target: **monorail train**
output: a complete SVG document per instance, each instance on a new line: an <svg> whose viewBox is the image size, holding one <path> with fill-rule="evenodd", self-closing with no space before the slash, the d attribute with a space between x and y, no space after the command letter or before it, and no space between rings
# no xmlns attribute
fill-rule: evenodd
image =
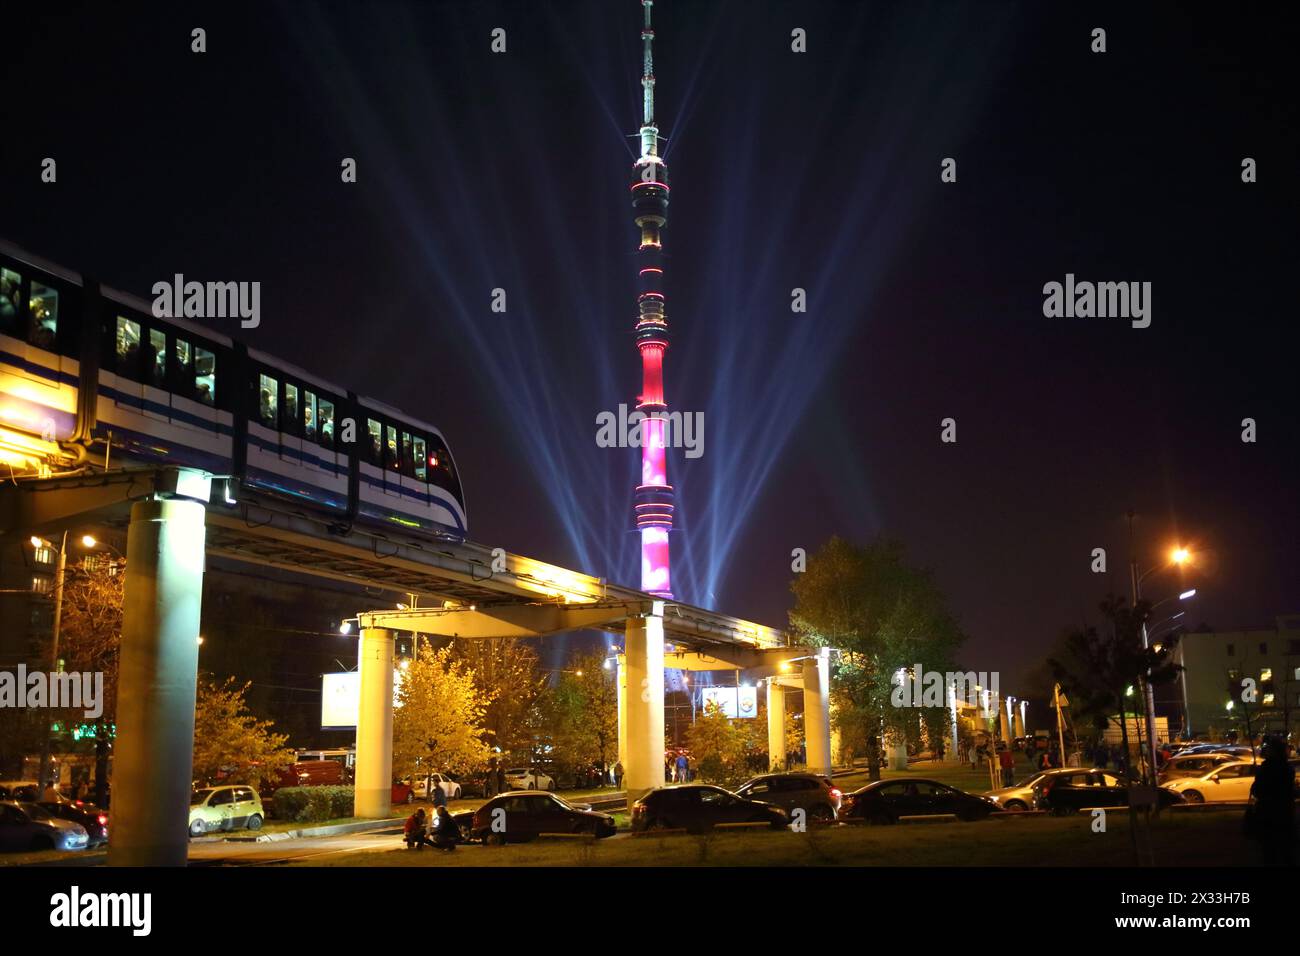
<svg viewBox="0 0 1300 956"><path fill-rule="evenodd" d="M64 469L167 463L194 467L238 480L240 487L300 504L345 527L361 523L465 538L466 503L453 456L441 431L378 401L355 394L292 365L181 317L157 318L147 301L109 289L0 240L0 461L14 474L37 467L46 475Z"/></svg>

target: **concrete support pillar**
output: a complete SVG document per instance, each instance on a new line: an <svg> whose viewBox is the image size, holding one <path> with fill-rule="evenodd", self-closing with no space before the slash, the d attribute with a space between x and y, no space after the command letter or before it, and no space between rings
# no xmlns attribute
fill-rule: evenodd
<svg viewBox="0 0 1300 956"><path fill-rule="evenodd" d="M802 670L804 689L804 721L805 727L806 765L809 772L829 775L831 771L829 701L830 684L829 673L829 648L819 648L814 656L803 661Z"/></svg>
<svg viewBox="0 0 1300 956"><path fill-rule="evenodd" d="M623 766L625 773L627 766L627 663L625 654L618 654L617 659L617 696L618 718L618 760Z"/></svg>
<svg viewBox="0 0 1300 956"><path fill-rule="evenodd" d="M1014 700L1009 697L1004 699L1002 708L1001 721L1003 732L1003 738L1008 748L1012 747L1015 734L1014 731Z"/></svg>
<svg viewBox="0 0 1300 956"><path fill-rule="evenodd" d="M661 603L655 602L655 613L641 617L627 618L625 648L627 684L626 697L627 730L626 735L625 786L629 810L634 802L650 790L664 784L665 735L664 729L664 636Z"/></svg>
<svg viewBox="0 0 1300 956"><path fill-rule="evenodd" d="M392 718L394 639L391 631L381 628L364 628L361 632L359 648L360 685L354 781L354 814L360 818L382 819L391 816L392 754Z"/></svg>
<svg viewBox="0 0 1300 956"><path fill-rule="evenodd" d="M133 504L127 542L112 801L112 840L107 861L114 866L183 866L187 863L189 798L192 782L195 707L205 539L204 506L195 500L151 499Z"/></svg>
<svg viewBox="0 0 1300 956"><path fill-rule="evenodd" d="M1016 736L1023 737L1027 736L1025 728L1025 715L1026 705L1024 701L1019 701L1017 704L1014 723Z"/></svg>
<svg viewBox="0 0 1300 956"><path fill-rule="evenodd" d="M786 709L785 704L785 690L774 678L767 683L767 709L769 761L769 769L774 772L787 769L785 765L787 752L785 730Z"/></svg>

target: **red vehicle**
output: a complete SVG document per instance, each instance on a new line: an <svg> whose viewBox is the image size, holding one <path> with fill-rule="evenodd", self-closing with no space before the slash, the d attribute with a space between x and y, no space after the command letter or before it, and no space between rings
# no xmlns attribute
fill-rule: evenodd
<svg viewBox="0 0 1300 956"><path fill-rule="evenodd" d="M392 783L391 794L391 802L394 804L409 804L413 803L415 799L414 790L410 784L399 781Z"/></svg>

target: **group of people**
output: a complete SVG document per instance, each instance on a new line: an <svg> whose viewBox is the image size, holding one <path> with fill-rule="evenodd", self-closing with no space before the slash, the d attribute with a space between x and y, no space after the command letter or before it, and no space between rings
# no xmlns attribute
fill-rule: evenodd
<svg viewBox="0 0 1300 956"><path fill-rule="evenodd" d="M683 752L678 752L675 757L670 753L665 756L665 780L674 783L683 783L693 781L698 775L698 763L695 758L689 756Z"/></svg>
<svg viewBox="0 0 1300 956"><path fill-rule="evenodd" d="M446 851L453 851L463 838L455 821L449 813L444 800L442 804L437 806L431 816L427 815L424 808L419 808L406 820L403 831L405 844L408 849L422 850L426 846Z"/></svg>

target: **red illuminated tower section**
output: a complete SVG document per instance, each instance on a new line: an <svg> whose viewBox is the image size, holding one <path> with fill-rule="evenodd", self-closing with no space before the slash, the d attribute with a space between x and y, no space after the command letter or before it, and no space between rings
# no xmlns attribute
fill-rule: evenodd
<svg viewBox="0 0 1300 956"><path fill-rule="evenodd" d="M640 154L635 164L631 190L634 219L640 233L639 260L639 317L634 331L642 362L642 389L638 409L647 416L640 424L641 478L635 493L636 520L641 541L641 590L671 599L669 534L673 523L673 488L668 484L665 450L665 421L658 416L667 410L663 379L664 356L669 340L663 289L662 231L665 225L669 193L666 166L658 153L659 137L654 114L653 31L650 18L654 0L641 0L644 9L643 46L643 124L640 130Z"/></svg>

